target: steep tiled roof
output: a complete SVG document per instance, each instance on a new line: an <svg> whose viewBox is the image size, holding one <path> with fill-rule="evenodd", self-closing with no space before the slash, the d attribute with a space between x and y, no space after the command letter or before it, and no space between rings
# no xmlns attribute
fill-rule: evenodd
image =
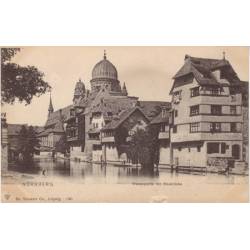
<svg viewBox="0 0 250 250"><path fill-rule="evenodd" d="M161 111L163 107L167 107L165 108L169 109L171 108L171 104L170 102L156 101L139 101L138 105L139 105L144 114L151 120L155 118Z"/></svg>
<svg viewBox="0 0 250 250"><path fill-rule="evenodd" d="M209 74L211 70L214 70L221 67L230 65L230 64L227 60L223 59L219 60L220 59L215 59L203 58L193 57L186 55L185 58L186 59L185 63L182 68L178 71L174 77L175 78L180 77L187 74L192 73L197 70L202 73L205 74Z"/></svg>
<svg viewBox="0 0 250 250"><path fill-rule="evenodd" d="M74 105L70 105L66 107L56 111L52 113L51 114L48 118L46 122L45 127L52 126L50 125L55 125L59 120L63 120L63 121L67 119L70 114L70 110L73 106Z"/></svg>
<svg viewBox="0 0 250 250"><path fill-rule="evenodd" d="M154 118L151 122L151 124L155 124L166 123L168 124L169 123L170 113L168 112L167 111L163 117L162 111L159 115Z"/></svg>
<svg viewBox="0 0 250 250"><path fill-rule="evenodd" d="M40 129L38 136L41 137L41 136L45 136L52 132L57 133L64 133L63 122L70 118L70 110L73 106L74 105L70 105L63 108L52 113L50 115L47 120L43 130Z"/></svg>
<svg viewBox="0 0 250 250"><path fill-rule="evenodd" d="M179 71L175 74L174 79L175 80L170 93L172 93L173 88L189 83L189 79L191 76L195 78L200 85L221 85L216 79L212 73L214 70L221 69L225 78L229 80L230 84L238 84L240 80L230 64L227 60L223 59L217 60L219 59L213 59L193 57L186 55L184 64ZM184 77L186 77L186 82L185 84Z"/></svg>
<svg viewBox="0 0 250 250"><path fill-rule="evenodd" d="M36 133L39 133L43 131L45 129L41 126L33 126L34 129Z"/></svg>
<svg viewBox="0 0 250 250"><path fill-rule="evenodd" d="M42 131L38 134L38 138L39 137L47 136L49 133L53 132L53 129L52 128L48 128L48 129Z"/></svg>
<svg viewBox="0 0 250 250"><path fill-rule="evenodd" d="M148 119L140 108L136 106L136 107L131 108L127 110L123 111L117 116L109 123L105 125L102 129L103 131L108 130L113 130L117 128L131 115L137 110L139 110L144 117L145 117L147 121Z"/></svg>

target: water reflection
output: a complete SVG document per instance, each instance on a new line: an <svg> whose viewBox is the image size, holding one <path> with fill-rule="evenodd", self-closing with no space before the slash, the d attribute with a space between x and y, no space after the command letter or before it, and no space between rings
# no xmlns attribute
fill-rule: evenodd
<svg viewBox="0 0 250 250"><path fill-rule="evenodd" d="M177 183L188 184L193 183L200 184L204 183L209 184L228 184L247 183L249 177L229 175L230 176L216 174L194 173L186 172L178 173L164 169L160 169L159 174L154 176L145 176L141 174L140 168L110 165L95 164L79 162L71 162L67 160L57 159L36 159L33 164L28 167L19 165L10 165L9 170L36 176L41 175L52 177L68 179L66 181L77 181L83 183L114 183L118 184L147 182L154 183Z"/></svg>

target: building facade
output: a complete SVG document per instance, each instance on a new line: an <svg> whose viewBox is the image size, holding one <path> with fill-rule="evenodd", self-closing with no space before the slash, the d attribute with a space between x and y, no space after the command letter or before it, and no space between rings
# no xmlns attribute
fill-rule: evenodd
<svg viewBox="0 0 250 250"><path fill-rule="evenodd" d="M243 158L243 137L242 133L243 125L242 100L242 94L240 86L241 82L231 65L225 58L218 60L214 59L198 58L186 56L184 64L174 77L174 82L170 94L172 97L172 109L171 113L172 119L172 125L170 129L171 147L171 151L170 164L177 166L191 166L212 168L225 168L232 162L242 162Z"/></svg>
<svg viewBox="0 0 250 250"><path fill-rule="evenodd" d="M6 170L8 166L8 135L8 131L6 117L6 113L1 113L1 162L2 170L4 169Z"/></svg>
<svg viewBox="0 0 250 250"><path fill-rule="evenodd" d="M158 134L158 139L159 161L159 165L163 167L170 167L171 158L170 143L170 139L171 113L170 106L164 106L166 107L162 107L162 109L159 115L152 120L150 124L151 128L155 130Z"/></svg>
<svg viewBox="0 0 250 250"><path fill-rule="evenodd" d="M129 142L132 135L139 129L145 130L149 123L149 120L138 106L125 110L119 114L117 118L112 120L111 122L105 125L102 129L101 135L102 155L104 162L127 162L132 163L132 159L128 153L127 147L129 147Z"/></svg>
<svg viewBox="0 0 250 250"><path fill-rule="evenodd" d="M162 105L166 105L166 102L155 102L151 101L145 102L137 100L139 97L129 96L125 82L121 88L118 73L115 67L107 58L105 53L103 59L95 65L92 71L92 78L90 82L91 87L90 91L86 89L84 83L80 82L76 84L74 95L73 104L70 111L70 116L65 122L67 136L67 140L70 146L70 157L71 159L95 162L101 162L108 159L110 160L123 161L124 157L117 153L117 149L113 147L113 157L105 157L112 155L111 151L111 147L107 146L107 148L102 136L106 133L102 133L102 129L106 130L107 126L116 122L124 115L126 111L130 111L134 108L140 106L141 112L144 114L140 117L143 124L145 117L150 121L159 114Z"/></svg>
<svg viewBox="0 0 250 250"><path fill-rule="evenodd" d="M60 145L59 145L61 141L66 135L65 131L66 131L64 126L65 122L70 116L70 111L72 107L72 105L70 105L62 109L60 109L56 111L54 111L51 98L50 96L50 100L48 112L48 117L46 122L44 126L39 132L37 136L40 142L39 155L45 157L50 156L54 156L55 152L61 151L60 150Z"/></svg>
<svg viewBox="0 0 250 250"><path fill-rule="evenodd" d="M188 166L206 168L207 170L224 169L228 166L242 165L244 161L248 163L248 115L248 83L240 80L229 61L224 58L220 60L185 56L184 64L175 75L173 84L170 92L171 102L147 101L140 101L137 97L129 96L125 82L121 88L116 67L108 60L105 52L103 59L93 67L90 83L91 88L88 90L81 78L75 85L72 104L60 110L54 111L51 98L48 111L48 118L43 130L39 135L41 143L41 152L50 152L57 151L57 145L65 135L69 155L71 160L94 162L131 162L130 157L125 153L130 135L139 127L143 128L150 126L158 131L159 159L159 165L169 167Z"/></svg>

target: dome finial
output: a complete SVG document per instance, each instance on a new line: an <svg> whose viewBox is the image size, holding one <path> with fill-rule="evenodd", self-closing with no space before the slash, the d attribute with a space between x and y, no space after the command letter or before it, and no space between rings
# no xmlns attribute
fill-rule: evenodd
<svg viewBox="0 0 250 250"><path fill-rule="evenodd" d="M225 60L225 54L226 54L224 50L223 52L223 60Z"/></svg>
<svg viewBox="0 0 250 250"><path fill-rule="evenodd" d="M106 50L104 50L104 60L106 60Z"/></svg>

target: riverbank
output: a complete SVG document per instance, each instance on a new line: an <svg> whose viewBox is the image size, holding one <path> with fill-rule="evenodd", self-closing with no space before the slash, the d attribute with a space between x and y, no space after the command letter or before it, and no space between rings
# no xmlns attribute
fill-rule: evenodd
<svg viewBox="0 0 250 250"><path fill-rule="evenodd" d="M199 173L211 173L222 174L229 175L227 174L236 175L248 176L249 174L249 170L246 164L244 165L239 165L233 168L229 168L224 166L175 166L175 165L171 167L169 164L164 164L160 163L159 165L154 167L156 171L159 170L165 169L178 172L186 172L191 174L194 173L194 174ZM112 165L116 167L136 168L140 168L142 166L139 164L134 164L129 162L123 161L99 161L85 160L78 158L72 158L66 157L62 154L57 154L55 158L53 159L66 160L64 161L77 162L81 163L79 162L90 164L97 164L105 166L106 165ZM45 159L47 158L43 157L39 159Z"/></svg>
<svg viewBox="0 0 250 250"><path fill-rule="evenodd" d="M148 176L142 175L141 171L131 171L140 168L135 168L110 164L105 165L79 162L67 161L61 159L53 160L49 159L45 160L40 159L34 162L34 168L22 169L18 166L12 166L10 170L6 170L2 171L2 197L10 197L8 201L4 198L4 202L106 202L245 202L248 198L248 176L215 174L207 173L183 173L166 169L160 169L158 175L154 176Z"/></svg>

